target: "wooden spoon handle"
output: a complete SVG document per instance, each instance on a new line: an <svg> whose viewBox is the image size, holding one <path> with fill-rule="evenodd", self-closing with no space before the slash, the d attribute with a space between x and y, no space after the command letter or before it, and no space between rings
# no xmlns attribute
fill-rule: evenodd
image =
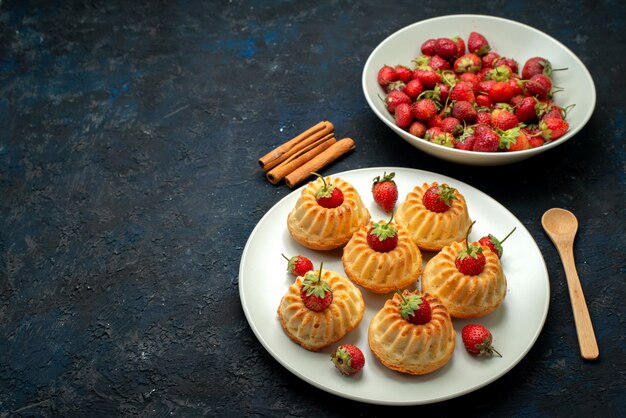
<svg viewBox="0 0 626 418"><path fill-rule="evenodd" d="M565 273L567 279L570 299L573 311L577 335L579 342L581 356L587 360L596 360L599 356L599 351L593 327L575 265L572 246L559 252L564 267Z"/></svg>

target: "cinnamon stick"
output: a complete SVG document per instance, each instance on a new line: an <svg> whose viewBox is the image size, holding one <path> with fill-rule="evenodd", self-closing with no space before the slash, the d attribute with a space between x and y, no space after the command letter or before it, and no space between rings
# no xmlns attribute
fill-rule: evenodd
<svg viewBox="0 0 626 418"><path fill-rule="evenodd" d="M337 142L337 141L333 136L333 134L329 134L317 142L295 154L271 170L266 175L267 179L273 184L277 184L279 182L290 173L324 151Z"/></svg>
<svg viewBox="0 0 626 418"><path fill-rule="evenodd" d="M312 172L316 172L350 151L355 150L355 142L350 138L343 138L309 161L293 171L285 177L285 181L288 187L292 188L310 176Z"/></svg>
<svg viewBox="0 0 626 418"><path fill-rule="evenodd" d="M334 131L334 125L328 121L322 121L288 141L277 147L259 159L260 166L267 172L296 153L313 143Z"/></svg>

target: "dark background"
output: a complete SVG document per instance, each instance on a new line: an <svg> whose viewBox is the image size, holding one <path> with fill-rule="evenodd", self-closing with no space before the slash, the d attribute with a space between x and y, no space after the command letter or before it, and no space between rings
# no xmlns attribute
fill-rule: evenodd
<svg viewBox="0 0 626 418"><path fill-rule="evenodd" d="M375 2L251 1L97 1L2 1L0 10L0 415L49 416L138 415L161 416L382 416L390 413L439 414L461 409L467 415L500 416L623 416L626 406L624 321L625 224L624 93L626 5L620 1L420 1ZM240 258L249 234L265 212L292 190L267 183L257 163L259 156L320 120L332 120L339 135L355 138L357 150L324 170L325 174L370 166L407 166L448 175L482 190L506 206L529 230L543 252L550 275L551 304L544 329L531 351L514 369L494 383L462 397L437 404L398 408L360 404L320 391L284 369L263 349L248 325L240 305L237 278ZM361 91L361 69L374 47L394 31L424 18L457 13L487 14L509 18L534 26L561 41L586 64L596 83L598 98L594 116L574 139L533 159L504 167L478 168L444 162L425 155L396 136L369 109ZM539 224L542 213L550 207L564 207L577 214L580 224L574 254L602 354L598 363L581 361L563 270L558 255Z"/></svg>

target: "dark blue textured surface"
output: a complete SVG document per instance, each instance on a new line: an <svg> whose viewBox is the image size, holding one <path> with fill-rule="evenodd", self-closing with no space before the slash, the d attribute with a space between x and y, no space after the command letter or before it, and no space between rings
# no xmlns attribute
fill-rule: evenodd
<svg viewBox="0 0 626 418"><path fill-rule="evenodd" d="M358 2L244 1L60 2L0 0L0 414L47 416L177 415L242 416L383 416L393 411L428 415L460 409L474 416L622 416L626 407L624 365L625 187L624 98L615 92L623 88L626 6L620 1L579 2L433 1ZM551 306L544 330L532 350L510 373L481 390L440 404L393 409L350 402L316 389L278 365L253 336L239 303L237 276L241 252L251 231L264 213L291 190L267 183L256 162L259 156L318 121L332 120L337 131L357 140L357 151L326 169L330 173L368 166L408 166L441 173L471 184L502 203L525 224L543 251L551 278ZM432 159L400 140L371 113L361 93L360 74L368 55L381 40L403 26L425 18L454 13L482 13L510 18L532 25L558 39L579 56L593 74L599 99L592 120L573 140L532 160L500 168L470 168ZM575 257L602 354L598 363L580 360L564 274L556 252L540 227L540 214L554 206L571 209L580 219Z"/></svg>

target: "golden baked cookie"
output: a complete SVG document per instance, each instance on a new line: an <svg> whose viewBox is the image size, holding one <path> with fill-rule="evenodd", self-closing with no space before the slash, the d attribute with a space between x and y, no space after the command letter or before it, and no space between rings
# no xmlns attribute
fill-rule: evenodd
<svg viewBox="0 0 626 418"><path fill-rule="evenodd" d="M447 307L452 317L457 318L475 318L484 316L496 310L502 303L506 295L507 281L497 254L493 252L486 246L482 246L482 252L485 258L485 265L481 273L471 276L463 274L457 269L455 261L460 252L467 247L464 241L454 243L444 248L426 264L422 277L422 290L439 298ZM476 241L470 245L481 246Z"/></svg>
<svg viewBox="0 0 626 418"><path fill-rule="evenodd" d="M364 315L365 305L361 292L350 280L336 272L323 270L321 278L328 284L332 293L332 301L328 307L318 313L306 307L301 296L301 288L304 280L303 276L298 276L281 300L277 312L282 326L285 332L292 340L308 350L318 351L341 339L348 333L358 326ZM311 274L318 275L320 270L316 270Z"/></svg>
<svg viewBox="0 0 626 418"><path fill-rule="evenodd" d="M408 230L392 221L391 226L397 230L397 245L391 251L383 252L376 251L368 244L367 236L373 223L361 226L359 230L354 234L343 250L342 260L345 273L355 283L375 293L388 293L398 288L403 289L417 282L422 271L422 256L420 251L413 241Z"/></svg>
<svg viewBox="0 0 626 418"><path fill-rule="evenodd" d="M449 200L450 208L442 212L436 212L429 209L425 206L423 198L428 189L439 184L435 182L430 184L425 183L421 186L417 186L409 193L404 201L399 205L395 215L396 222L408 229L415 242L420 249L426 251L439 251L445 246L463 239L471 223L465 198L457 189L453 190L453 198Z"/></svg>
<svg viewBox="0 0 626 418"><path fill-rule="evenodd" d="M453 327L449 313L443 303L435 297L426 293L415 292L430 303L431 319L427 323L418 325L412 323L403 317L400 310L402 299L398 293L394 294L393 298L386 301L382 309L376 313L370 323L368 331L368 343L372 352L387 368L408 374L419 375L430 373L443 367L452 357L455 347L455 341L456 333Z"/></svg>
<svg viewBox="0 0 626 418"><path fill-rule="evenodd" d="M369 221L370 217L369 211L364 205L359 194L352 185L339 178L326 177L325 179L319 178L305 186L287 220L288 229L292 237L301 244L309 248L317 250L331 250L344 246L358 229ZM324 182L340 189L343 194L343 201L339 206L332 208L326 208L317 203L316 196L318 190L324 186Z"/></svg>

